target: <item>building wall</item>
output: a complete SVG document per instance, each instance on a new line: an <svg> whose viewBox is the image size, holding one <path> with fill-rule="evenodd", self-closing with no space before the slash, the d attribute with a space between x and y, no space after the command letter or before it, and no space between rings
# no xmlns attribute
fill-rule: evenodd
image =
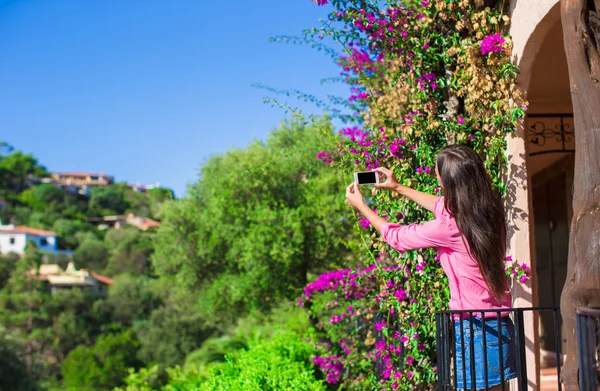
<svg viewBox="0 0 600 391"><path fill-rule="evenodd" d="M57 252L58 247L57 238L53 236L43 236L31 235L27 234L26 237L26 242L33 241L39 249L43 251L49 251L54 253ZM46 242L46 244L43 244L44 239Z"/></svg>
<svg viewBox="0 0 600 391"><path fill-rule="evenodd" d="M37 245L40 250L56 253L57 251L57 238L53 236L44 236L30 235L22 233L0 233L0 253L5 254L13 252L19 254L23 254L25 250L26 246L29 241L33 241ZM42 245L42 239L46 239L47 243ZM14 240L14 244L10 244L12 237Z"/></svg>
<svg viewBox="0 0 600 391"><path fill-rule="evenodd" d="M514 135L508 137L507 157L509 161L507 177L508 190L506 200L509 240L508 252L515 260L530 265L532 270L532 278L527 285L515 284L512 290L514 307L535 307L537 303L537 276L535 270L535 259L533 239L531 177L527 165L526 124L523 120ZM519 85L527 98L532 79L535 60L545 38L560 17L559 0L512 0L510 4L510 15L512 19L510 31L513 41L513 62L520 67ZM534 313L526 312L525 317L525 331L528 390L538 390L540 382L540 349L538 327L538 316Z"/></svg>
<svg viewBox="0 0 600 391"><path fill-rule="evenodd" d="M7 254L12 252L16 253L21 254L23 253L26 246L26 235L17 233L13 234L7 233L0 233L0 253ZM11 238L14 238L14 244L10 244Z"/></svg>

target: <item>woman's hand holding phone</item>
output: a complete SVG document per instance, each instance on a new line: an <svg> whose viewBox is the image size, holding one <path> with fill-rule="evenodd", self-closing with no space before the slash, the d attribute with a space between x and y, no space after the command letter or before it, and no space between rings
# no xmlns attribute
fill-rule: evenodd
<svg viewBox="0 0 600 391"><path fill-rule="evenodd" d="M375 185L375 186L379 188L383 188L399 192L401 187L394 174L390 169L379 167L372 170L385 176L386 180Z"/></svg>

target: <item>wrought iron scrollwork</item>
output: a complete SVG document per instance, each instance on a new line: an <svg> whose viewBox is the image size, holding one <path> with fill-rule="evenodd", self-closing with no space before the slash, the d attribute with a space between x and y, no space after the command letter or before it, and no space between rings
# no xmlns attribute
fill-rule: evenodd
<svg viewBox="0 0 600 391"><path fill-rule="evenodd" d="M529 156L552 153L572 153L576 150L566 147L575 139L575 131L573 126L571 125L572 121L567 122L564 120L573 118L573 114L533 114L528 116L528 127L527 132L528 142L539 147L544 147L551 143L559 147L530 152ZM543 119L552 120L550 125ZM558 123L555 122L558 118Z"/></svg>

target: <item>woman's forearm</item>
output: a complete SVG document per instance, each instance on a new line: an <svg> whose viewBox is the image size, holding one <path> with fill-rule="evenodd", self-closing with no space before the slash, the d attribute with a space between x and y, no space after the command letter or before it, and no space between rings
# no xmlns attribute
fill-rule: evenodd
<svg viewBox="0 0 600 391"><path fill-rule="evenodd" d="M437 201L438 196L433 195L418 191L402 185L398 184L394 190L403 196L407 197L413 201L420 205L426 209L433 212L435 203L436 199Z"/></svg>
<svg viewBox="0 0 600 391"><path fill-rule="evenodd" d="M382 218L370 209L367 205L363 203L357 207L358 211L365 217L378 232L381 232L381 228L386 222L386 220Z"/></svg>

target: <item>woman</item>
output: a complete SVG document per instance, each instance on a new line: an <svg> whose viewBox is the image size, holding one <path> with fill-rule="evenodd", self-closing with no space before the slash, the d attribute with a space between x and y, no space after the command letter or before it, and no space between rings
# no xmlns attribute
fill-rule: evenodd
<svg viewBox="0 0 600 391"><path fill-rule="evenodd" d="M401 225L388 223L372 211L365 203L357 185L353 183L347 188L346 195L347 202L358 210L381 234L386 242L400 252L421 248L437 248L441 264L448 277L451 295L449 306L451 310L501 310L511 307L511 298L504 270L506 234L504 211L500 200L495 196L482 160L471 148L463 145L451 145L442 149L437 157L436 172L438 180L444 191L444 197L438 197L408 188L398 183L392 171L384 168L374 170L388 178L377 187L395 191L433 212L435 219L424 224ZM471 384L470 327L469 318L455 321L456 343L457 389L501 389L498 329L500 325L504 375L505 381L516 377L515 349L513 340L514 326L507 313L503 311L499 326L496 311L485 314L487 366L483 359L482 323L480 318L473 318L476 384L473 388ZM462 363L464 362L467 376L463 378ZM488 375L488 381L486 386L484 374L485 369ZM461 335L460 322L464 322ZM464 337L464 346L460 341Z"/></svg>

